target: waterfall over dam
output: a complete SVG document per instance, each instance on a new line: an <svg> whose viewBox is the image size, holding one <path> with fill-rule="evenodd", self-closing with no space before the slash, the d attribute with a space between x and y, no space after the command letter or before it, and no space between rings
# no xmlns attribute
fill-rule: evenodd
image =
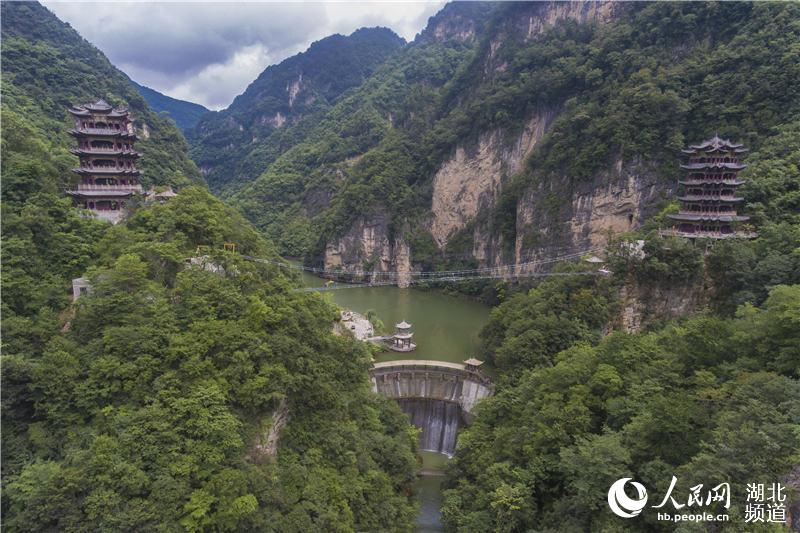
<svg viewBox="0 0 800 533"><path fill-rule="evenodd" d="M478 401L492 394L492 385L481 373L463 364L428 360L399 360L374 364L370 372L374 391L396 400L413 424L421 429L420 438L420 449L451 455L455 452L457 434L460 427L472 420L472 410Z"/></svg>
<svg viewBox="0 0 800 533"><path fill-rule="evenodd" d="M457 432L464 423L462 419L460 406L456 403L440 400L427 398L397 399L401 408L409 417L413 425L421 429L420 438L420 449L424 451L431 451L452 456L455 450Z"/></svg>

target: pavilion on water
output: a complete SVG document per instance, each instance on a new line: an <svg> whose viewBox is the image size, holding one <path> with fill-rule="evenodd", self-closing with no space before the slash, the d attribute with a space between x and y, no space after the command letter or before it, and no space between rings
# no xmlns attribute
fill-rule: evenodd
<svg viewBox="0 0 800 533"><path fill-rule="evenodd" d="M757 235L742 225L750 219L742 215L736 209L744 199L736 195L736 189L745 182L738 178L738 172L747 167L740 162L740 156L748 150L741 145L722 139L716 135L712 138L681 151L688 156L688 162L680 166L687 174L679 183L684 190L678 198L681 204L679 213L667 215L674 221L674 228L660 232L667 235L691 238L709 238L713 239L734 238L751 238Z"/></svg>
<svg viewBox="0 0 800 533"><path fill-rule="evenodd" d="M396 324L396 331L390 338L389 348L394 351L401 352L410 352L416 349L416 345L412 341L413 334L410 330L412 325L404 321Z"/></svg>
<svg viewBox="0 0 800 533"><path fill-rule="evenodd" d="M114 223L118 222L125 216L127 203L134 196L142 193L136 161L141 155L134 150L134 143L137 139L128 110L123 107L113 107L102 99L92 104L78 105L68 109L75 122L75 127L68 132L77 140L77 147L70 150L80 159L80 166L72 170L80 177L80 181L65 192L73 197L78 205L90 211L98 218Z"/></svg>

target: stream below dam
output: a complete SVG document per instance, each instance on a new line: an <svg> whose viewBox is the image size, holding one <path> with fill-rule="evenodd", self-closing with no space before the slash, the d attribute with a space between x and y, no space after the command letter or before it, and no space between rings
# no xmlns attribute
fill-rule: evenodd
<svg viewBox="0 0 800 533"><path fill-rule="evenodd" d="M434 360L459 363L476 354L479 344L478 333L489 320L490 307L463 297L449 296L437 291L427 291L386 286L365 287L327 291L323 293L340 307L363 314L373 309L386 326L386 333L393 333L395 324L404 320L412 325L413 339L417 346L415 351L407 353L384 351L376 357L376 362L413 359ZM408 415L413 424L430 430L422 432L420 444L423 468L429 475L420 476L414 488L420 503L420 512L417 523L417 531L421 533L442 531L440 517L442 476L438 475L454 450L457 432L462 423L459 407L455 404L425 399L407 399L399 402L401 407ZM303 282L306 287L322 287L326 281L307 273L302 273Z"/></svg>

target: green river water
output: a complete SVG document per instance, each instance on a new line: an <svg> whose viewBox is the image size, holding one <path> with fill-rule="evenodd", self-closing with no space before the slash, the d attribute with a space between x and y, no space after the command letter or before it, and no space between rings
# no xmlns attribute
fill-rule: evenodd
<svg viewBox="0 0 800 533"><path fill-rule="evenodd" d="M349 288L322 292L324 298L330 298L337 306L364 314L372 308L384 323L388 334L394 330L394 324L404 320L411 324L417 349L410 353L383 352L375 358L378 362L400 359L424 359L460 362L476 354L479 342L478 333L488 320L490 309L485 305L465 298L446 295L436 291L425 291L384 286ZM421 476L414 487L421 507L416 530L421 533L442 531L440 516L442 475ZM428 470L442 470L447 458L440 454L423 452L422 457L423 467ZM303 272L303 283L308 287L323 287L325 280Z"/></svg>

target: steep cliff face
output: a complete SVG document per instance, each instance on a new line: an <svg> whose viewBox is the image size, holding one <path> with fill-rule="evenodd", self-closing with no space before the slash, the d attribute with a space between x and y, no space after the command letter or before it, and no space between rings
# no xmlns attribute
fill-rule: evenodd
<svg viewBox="0 0 800 533"><path fill-rule="evenodd" d="M565 242L560 226L570 226L570 238L577 247L585 241L600 242L606 234L605 230L626 230L641 222L650 200L658 196L655 188L638 182L635 176L626 177L627 182L609 184L605 176L599 176L593 184L578 191L559 190L560 201L571 197L575 208L562 214L562 219L551 219L552 213L544 208L546 198L539 199L536 190L527 191L518 202L518 232L509 237L498 230L488 216L496 207L501 194L513 177L524 170L526 160L548 132L561 110L560 105L536 106L522 117L514 117L507 126L486 129L455 144L436 169L430 180L430 210L425 227L439 249L447 255L451 240L467 231L473 244L469 253L478 264L498 266L526 257L550 251L531 247L530 227L536 225L554 236L552 247L569 248L574 244ZM470 84L478 91L506 72L509 62L503 47L524 46L554 26L568 20L581 24L605 24L611 22L618 10L613 2L551 2L521 5L492 12L484 5L479 17L475 12L465 13L450 5L431 20L417 42L454 40L479 42L470 64L463 67ZM343 238L326 244L326 265L332 248L341 251L352 238ZM468 108L469 93L460 95L450 104ZM364 221L359 219L347 232L348 236L359 233ZM396 258L386 257L383 263L390 264ZM614 220L604 218L610 212L614 213ZM463 255L463 249L449 255Z"/></svg>
<svg viewBox="0 0 800 533"><path fill-rule="evenodd" d="M556 113L553 109L536 113L526 122L522 132L510 141L504 131L499 129L481 135L476 145L469 147L459 145L452 156L442 164L433 179L431 233L440 249L445 247L450 237L477 217L478 213L493 206L504 182L522 169L522 163L545 133Z"/></svg>
<svg viewBox="0 0 800 533"><path fill-rule="evenodd" d="M409 272L411 268L411 259L409 247L402 236L390 236L389 219L385 214L379 213L372 216L359 219L343 236L328 243L324 253L324 267L328 270L343 270L347 272L357 272L363 270L381 272L397 272L397 284L402 287L407 287L409 283ZM375 281L374 277L364 281Z"/></svg>
<svg viewBox="0 0 800 533"><path fill-rule="evenodd" d="M590 181L574 183L566 176L530 187L525 190L516 206L516 226L513 258L515 263L533 261L545 256L574 252L591 248L601 248L615 235L638 228L646 218L654 214L674 192L674 183L660 176L655 165L638 160L627 163L619 158L613 168L598 174ZM495 255L502 250L494 250Z"/></svg>

